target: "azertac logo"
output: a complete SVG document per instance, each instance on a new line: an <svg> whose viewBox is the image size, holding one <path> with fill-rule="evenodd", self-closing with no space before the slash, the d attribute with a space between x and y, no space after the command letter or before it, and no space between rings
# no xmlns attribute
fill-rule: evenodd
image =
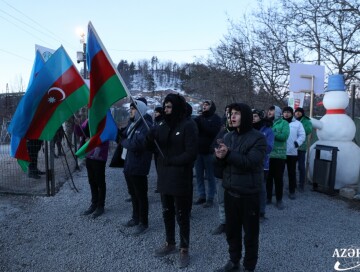
<svg viewBox="0 0 360 272"><path fill-rule="evenodd" d="M335 249L333 254L332 257L337 259L336 264L335 262L334 269L337 271L347 271L351 270L356 271L360 271L360 247L351 246L348 248L343 248Z"/></svg>

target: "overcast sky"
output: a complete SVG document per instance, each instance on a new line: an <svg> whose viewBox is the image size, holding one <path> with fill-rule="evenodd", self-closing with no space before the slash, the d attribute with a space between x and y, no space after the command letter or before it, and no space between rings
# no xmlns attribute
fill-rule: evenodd
<svg viewBox="0 0 360 272"><path fill-rule="evenodd" d="M179 1L163 0L102 0L84 0L69 1L39 0L35 1L21 0L0 0L0 34L1 38L0 49L0 92L5 92L7 82L10 90L18 90L20 77L23 81L23 86L27 86L35 54L35 44L56 49L62 44L76 65L80 70L81 64L76 64L76 51L82 51L79 30L87 32L87 23L91 21L113 61L117 63L122 59L133 61L148 59L156 55L160 61L172 60L178 63L191 62L206 57L209 53L209 47L215 47L227 32L229 26L228 19L236 21L245 14L251 12L256 0L183 0Z"/></svg>

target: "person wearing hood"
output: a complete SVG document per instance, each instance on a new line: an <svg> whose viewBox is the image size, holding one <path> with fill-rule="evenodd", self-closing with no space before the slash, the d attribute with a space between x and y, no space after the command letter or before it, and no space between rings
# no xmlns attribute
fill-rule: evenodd
<svg viewBox="0 0 360 272"><path fill-rule="evenodd" d="M306 171L305 163L306 159L306 154L308 142L306 138L304 142L298 149L298 156L297 156L299 175L299 191L303 193L304 190ZM300 107L298 107L295 111L294 115L297 120L301 122L305 131L306 137L307 138L312 132L312 124L309 117L305 115L304 109Z"/></svg>
<svg viewBox="0 0 360 272"><path fill-rule="evenodd" d="M268 119L264 118L262 111L254 109L252 110L253 118L253 127L264 135L266 139L267 143L266 155L264 161L264 177L261 188L260 201L260 220L261 222L268 218L265 217L266 205L266 182L269 170L269 155L273 149L274 141L274 134L271 128L272 122Z"/></svg>
<svg viewBox="0 0 360 272"><path fill-rule="evenodd" d="M276 120L280 119L282 116L282 112L281 108L275 105L274 105L270 107L269 108L267 112L267 119L272 121L274 122Z"/></svg>
<svg viewBox="0 0 360 272"><path fill-rule="evenodd" d="M282 201L283 193L283 177L285 168L286 158L287 140L289 136L290 130L289 123L282 118L282 114L281 109L277 106L271 106L268 111L267 115L269 120L273 121L272 129L274 134L274 145L272 150L269 156L270 157L269 164L269 170L266 187L267 195L267 203L269 206L272 202L273 185L275 185L276 207L280 210L284 208Z"/></svg>
<svg viewBox="0 0 360 272"><path fill-rule="evenodd" d="M152 153L146 149L144 142L149 128L153 125L149 119L144 119L140 116L144 116L149 108L141 100L136 100L130 104L130 121L127 127L122 132L120 143L123 147L122 157L125 161L123 170L128 189L129 195L131 196L132 210L132 218L124 225L127 227L136 227L134 235L139 235L145 233L148 229L148 181L147 176L149 173L152 157Z"/></svg>
<svg viewBox="0 0 360 272"><path fill-rule="evenodd" d="M231 105L229 110L231 117L231 125L236 129L228 133L224 136L223 141L215 150L216 163L223 169L223 186L225 191L224 198L226 225L226 235L230 259L225 266L216 271L234 271L240 267L239 263L242 256L242 246L244 243L245 251L243 261L244 271L254 271L257 263L259 243L259 212L261 184L263 181L264 160L267 147L266 139L262 133L254 129L252 125L253 117L251 109L248 105L241 103L236 103Z"/></svg>
<svg viewBox="0 0 360 272"><path fill-rule="evenodd" d="M286 154L287 156L286 163L288 175L289 187L289 198L294 201L295 198L295 190L297 182L296 181L296 167L298 151L298 147L305 141L306 137L305 131L301 122L295 119L293 115L293 111L292 107L283 107L283 119L287 121L289 124L290 131L289 136L287 140L287 150Z"/></svg>
<svg viewBox="0 0 360 272"><path fill-rule="evenodd" d="M165 228L166 240L165 244L154 252L156 257L162 257L176 252L175 231L175 218L179 226L180 238L179 267L182 268L188 266L190 261L189 251L190 241L190 213L192 204L193 186L193 164L197 156L198 140L195 123L191 119L187 117L186 102L183 96L176 94L168 94L165 98L163 103L164 113L164 122L150 131L146 139L146 145L154 151L157 148L155 143L156 141L159 150L159 154L157 158L158 182L158 190L161 196L162 209Z"/></svg>
<svg viewBox="0 0 360 272"><path fill-rule="evenodd" d="M221 127L221 118L215 113L216 109L215 103L211 100L207 100L203 102L202 113L194 119L197 125L199 134L199 153L195 165L197 186L197 190L198 200L193 204L198 205L203 204L203 207L207 208L212 206L213 204L214 197L216 193L216 180L215 182L213 163L212 159L213 155L210 149L211 145L213 142ZM207 192L206 194L205 184L204 171L206 176L208 184Z"/></svg>

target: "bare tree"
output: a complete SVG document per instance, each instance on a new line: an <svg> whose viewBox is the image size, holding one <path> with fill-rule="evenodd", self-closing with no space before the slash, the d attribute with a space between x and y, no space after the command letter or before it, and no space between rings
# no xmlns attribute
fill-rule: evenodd
<svg viewBox="0 0 360 272"><path fill-rule="evenodd" d="M316 64L325 65L330 73L337 73L344 74L348 80L359 79L359 73L360 59L358 55L360 52L360 22L359 18L360 12L360 5L358 0L307 0L300 2L282 0L283 6L287 13L287 19L291 20L292 30L292 35L296 41L300 44L306 54L304 55L306 61L313 62L312 56L316 56Z"/></svg>

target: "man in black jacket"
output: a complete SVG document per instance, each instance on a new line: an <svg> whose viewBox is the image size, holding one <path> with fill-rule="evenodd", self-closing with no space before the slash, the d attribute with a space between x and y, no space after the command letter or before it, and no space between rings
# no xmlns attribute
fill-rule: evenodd
<svg viewBox="0 0 360 272"><path fill-rule="evenodd" d="M202 114L194 119L198 127L199 135L199 153L196 160L195 165L197 186L197 190L198 200L193 204L197 205L204 204L203 207L207 208L212 206L213 204L214 197L216 193L216 183L214 174L213 159L213 153L210 148L216 136L220 130L221 126L221 120L219 116L215 114L216 108L215 104L212 100L207 100L203 102ZM206 194L204 175L204 171L206 176L208 185L207 192Z"/></svg>
<svg viewBox="0 0 360 272"><path fill-rule="evenodd" d="M239 263L242 256L242 230L244 230L244 238L245 252L243 264L245 271L253 271L256 266L258 257L259 233L259 219L260 193L261 183L263 179L263 163L266 151L267 143L265 138L262 133L252 128L252 111L248 105L240 103L231 104L229 111L231 115L231 123L235 130L225 135L223 141L215 151L217 163L223 170L223 186L225 190L224 197L226 224L226 235L229 248L230 259L225 266L217 271L234 271L239 268Z"/></svg>
<svg viewBox="0 0 360 272"><path fill-rule="evenodd" d="M164 121L152 130L147 137L147 145L153 148L155 139L161 151L157 157L158 185L158 190L161 196L166 236L166 242L164 246L155 251L155 257L163 257L176 251L175 232L175 217L179 226L180 236L180 246L179 267L186 267L189 263L190 214L192 203L193 186L192 182L193 176L192 169L197 153L198 136L196 130L196 126L194 122L186 117L186 103L184 98L177 94L170 94L166 96L163 105L164 113Z"/></svg>

